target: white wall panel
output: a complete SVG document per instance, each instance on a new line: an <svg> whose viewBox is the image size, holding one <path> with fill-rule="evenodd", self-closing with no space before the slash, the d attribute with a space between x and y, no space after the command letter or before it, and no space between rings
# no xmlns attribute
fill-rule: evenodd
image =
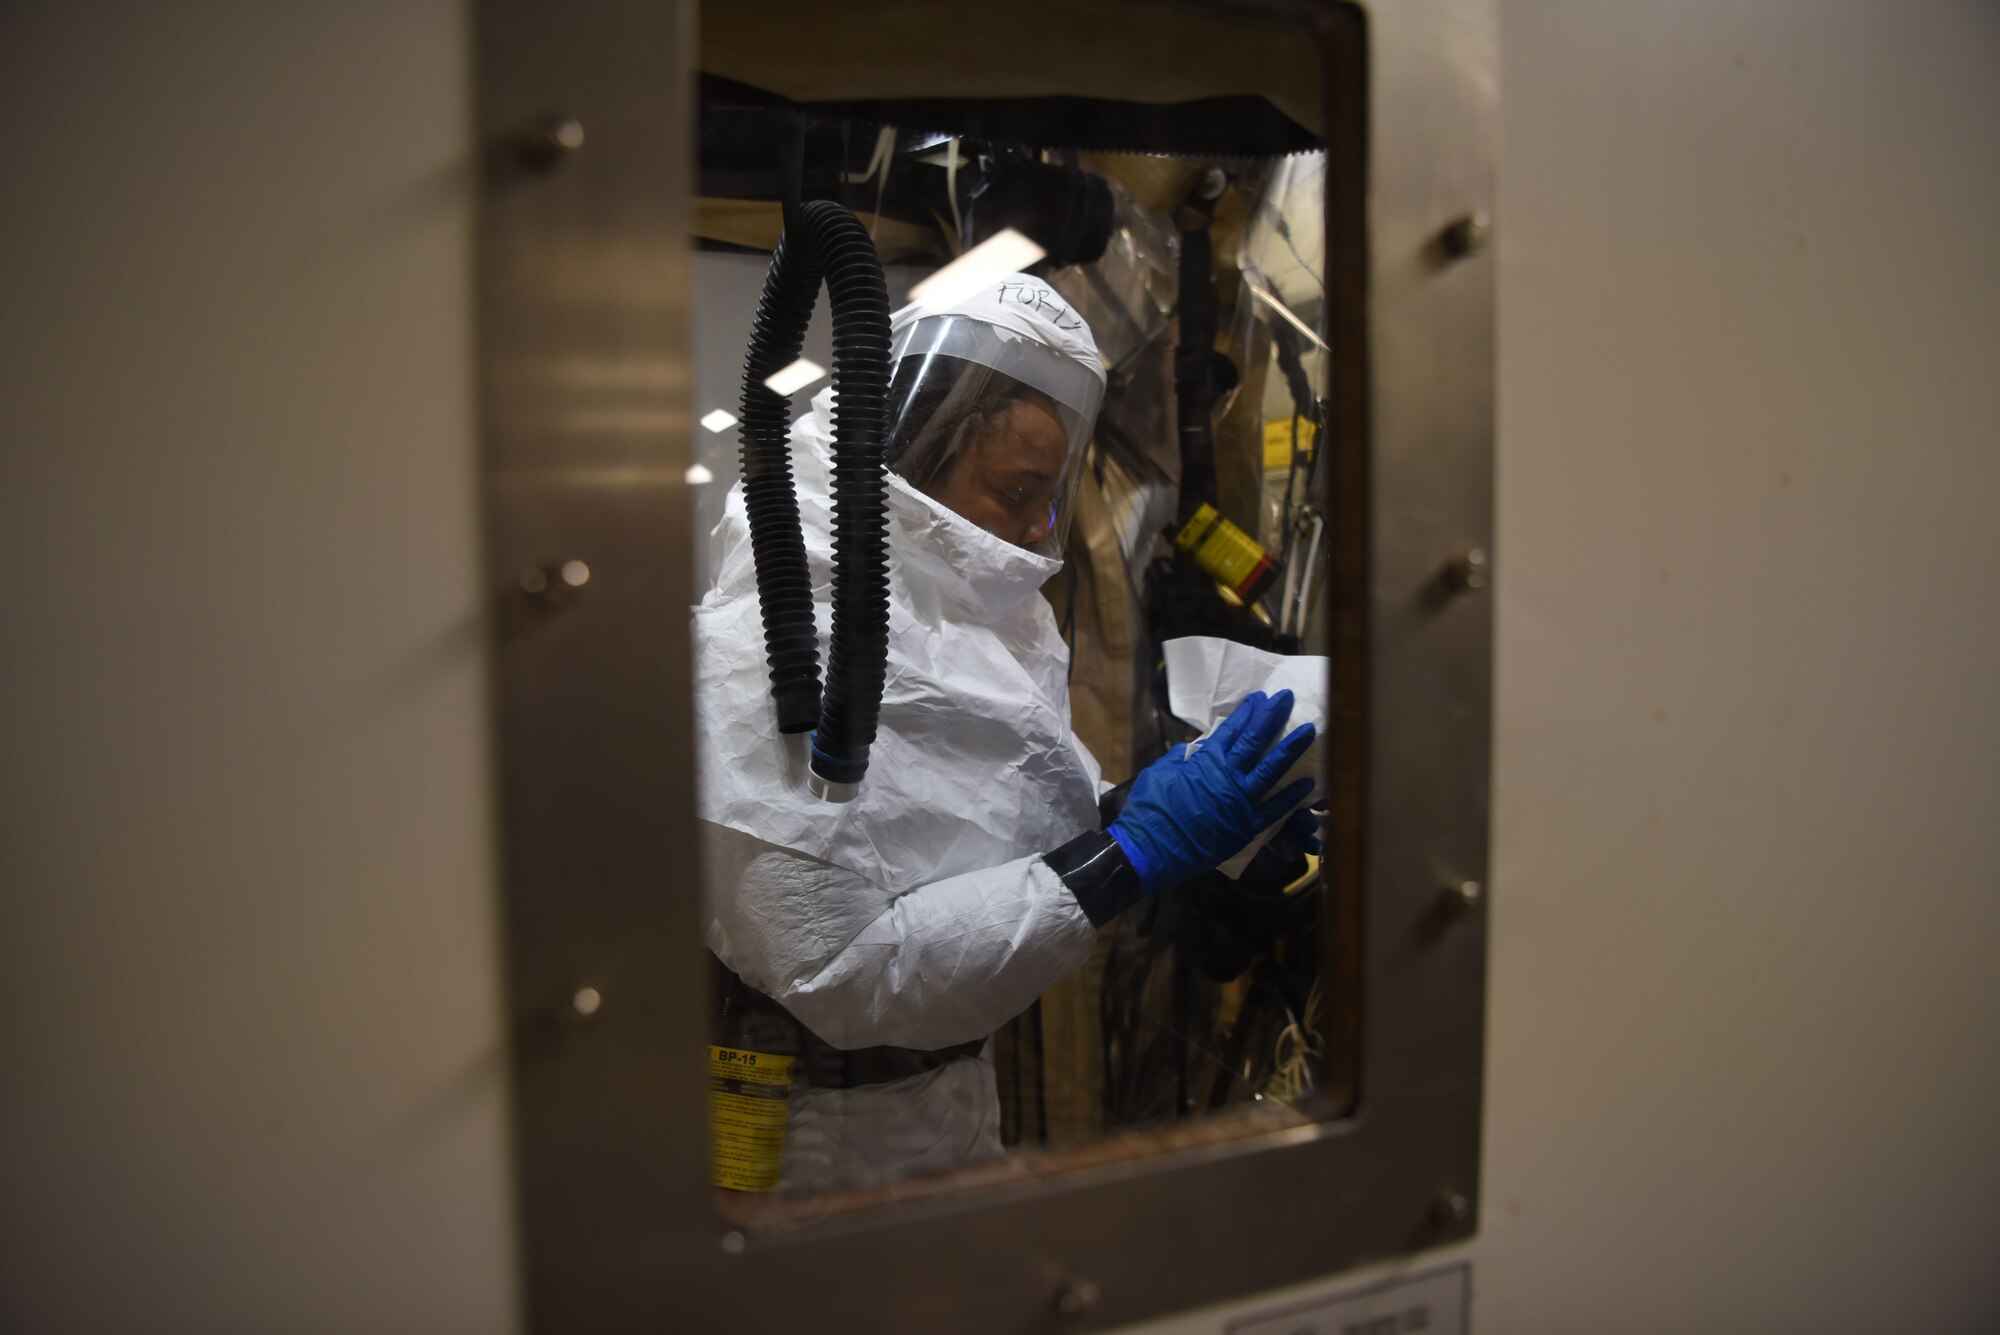
<svg viewBox="0 0 2000 1335"><path fill-rule="evenodd" d="M1485 1229L1479 1251L1483 1330L1987 1330L2000 1311L1988 1204L2000 1190L2000 1141L1991 1132L2000 1086L2000 822L2000 599L1990 573L2000 465L1995 217L2000 215L2000 9L1977 3L1846 3L1757 5L1508 4L1504 10L1496 903Z"/></svg>

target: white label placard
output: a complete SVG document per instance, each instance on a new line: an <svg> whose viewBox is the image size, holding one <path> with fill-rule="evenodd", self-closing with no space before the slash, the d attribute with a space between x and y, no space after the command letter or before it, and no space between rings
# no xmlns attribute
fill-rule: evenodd
<svg viewBox="0 0 2000 1335"><path fill-rule="evenodd" d="M1443 1269L1395 1279L1277 1310L1251 1314L1230 1321L1224 1335L1463 1335L1469 1330L1470 1264L1464 1263Z"/></svg>

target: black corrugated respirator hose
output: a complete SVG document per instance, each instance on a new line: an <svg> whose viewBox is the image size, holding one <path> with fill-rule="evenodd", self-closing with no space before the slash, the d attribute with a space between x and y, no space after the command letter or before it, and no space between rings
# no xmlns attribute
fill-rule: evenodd
<svg viewBox="0 0 2000 1335"><path fill-rule="evenodd" d="M740 432L743 479L774 700L782 733L813 732L811 769L824 785L853 785L865 774L877 724L887 659L888 589L885 463L890 337L889 304L880 260L868 232L850 212L828 200L799 204L773 256L751 334L745 369ZM822 281L829 292L833 327L834 440L832 482L834 543L833 616L825 689L822 695L812 591L790 461L789 400L766 386L767 377L797 361Z"/></svg>

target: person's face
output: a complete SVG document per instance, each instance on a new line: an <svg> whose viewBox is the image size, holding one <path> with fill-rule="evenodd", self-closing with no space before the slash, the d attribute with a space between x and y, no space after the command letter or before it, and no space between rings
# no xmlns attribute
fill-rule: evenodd
<svg viewBox="0 0 2000 1335"><path fill-rule="evenodd" d="M983 529L1015 545L1029 547L1049 537L1052 512L1067 456L1068 435L1058 415L1046 404L1022 398L1010 404L985 433L964 445L930 495L937 501Z"/></svg>

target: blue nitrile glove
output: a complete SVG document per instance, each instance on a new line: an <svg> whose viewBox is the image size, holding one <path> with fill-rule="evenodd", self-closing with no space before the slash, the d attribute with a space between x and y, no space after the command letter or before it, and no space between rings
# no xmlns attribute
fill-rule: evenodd
<svg viewBox="0 0 2000 1335"><path fill-rule="evenodd" d="M1216 867L1237 853L1261 831L1287 816L1311 791L1314 781L1302 778L1274 796L1266 796L1272 785L1297 762L1316 736L1312 725L1301 725L1275 747L1271 745L1289 717L1294 698L1290 690L1271 695L1252 693L1192 755L1178 745L1136 777L1124 808L1108 830L1137 872L1143 892L1149 896Z"/></svg>

